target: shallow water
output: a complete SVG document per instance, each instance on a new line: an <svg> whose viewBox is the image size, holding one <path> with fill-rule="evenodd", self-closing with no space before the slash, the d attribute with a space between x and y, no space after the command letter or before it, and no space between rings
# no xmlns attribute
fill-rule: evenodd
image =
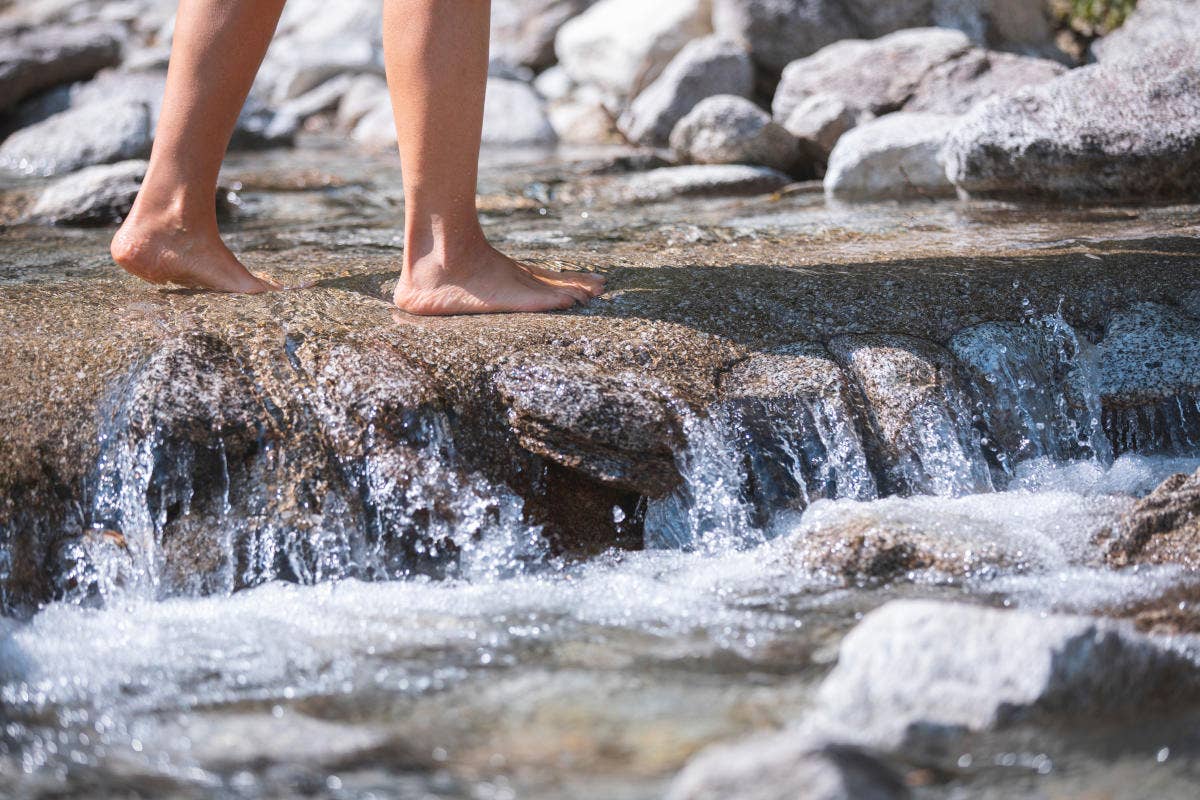
<svg viewBox="0 0 1200 800"><path fill-rule="evenodd" d="M998 363L964 361L979 367L997 399L972 413L1012 434L1005 442L982 440L955 398L945 399L915 442L912 478L927 494L882 497L847 408L828 402L806 407L804 418L773 418L767 439L750 440L738 418L688 412L688 447L677 456L684 486L645 508L647 549L569 561L550 554L511 492L472 473L454 471L443 439L423 452L420 479L400 490L390 482L386 452L365 464L361 489L381 515L452 508L454 520L437 533L465 550L449 579L361 580L387 573L355 562L362 550L343 530L272 519L254 531L258 566L242 591L232 570L203 596L171 596L157 583L162 523L148 499L155 445L151 437L123 440L117 427L98 461L92 517L121 516L132 556L100 549L80 555L87 590L42 608L29 619L0 618L0 796L39 797L593 798L607 800L656 798L689 757L707 744L793 723L809 710L812 691L836 660L838 641L867 611L898 597L936 597L1038 610L1110 614L1196 583L1196 575L1169 566L1117 572L1100 566L1094 536L1167 476L1200 468L1200 452L1183 445L1170 455L1114 454L1102 445L1093 361L1051 308L1029 308L1015 329L980 334L1009 348ZM834 206L804 191L773 198L692 200L637 208L550 202L561 165L493 155L483 171L484 219L492 239L554 259L603 261L611 248L678 251L685 267L689 247L746 248L777 238L794 246L794 271L853 271L861 262L921 257L926 268L963 251L1068 249L1080 257L1106 259L1116 240L1196 234L1194 209L1026 210L953 204ZM396 167L330 150L236 157L227 171L243 214L229 237L239 251L283 254L273 263L298 282L312 276L304 260L334 252L351 274L357 260L398 258ZM977 739L951 772L899 763L920 797L1193 797L1200 746L1184 717L1136 731L1015 731ZM803 556L806 539L846 528L921 535L962 570L928 569L873 582L811 568ZM0 283L52 287L96 279L110 267L96 249L106 232L22 230L8 251ZM766 452L791 505L763 510L748 499ZM317 553L287 584L270 570L287 548ZM732 312L775 314L750 283L726 301ZM249 528L226 507L217 539L230 543ZM815 307L805 312L820 321L835 310ZM1048 403L1034 388L1052 383ZM988 481L1000 491L971 493Z"/></svg>

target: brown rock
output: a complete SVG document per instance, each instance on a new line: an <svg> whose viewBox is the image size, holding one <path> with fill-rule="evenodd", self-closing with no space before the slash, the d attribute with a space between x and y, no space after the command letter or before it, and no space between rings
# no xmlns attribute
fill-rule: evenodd
<svg viewBox="0 0 1200 800"><path fill-rule="evenodd" d="M1168 478L1146 497L1142 498L1116 527L1102 534L1102 538L1111 538L1107 552L1107 559L1113 566L1126 566L1136 564L1181 564L1192 569L1200 568L1200 470L1190 476L1180 472Z"/></svg>

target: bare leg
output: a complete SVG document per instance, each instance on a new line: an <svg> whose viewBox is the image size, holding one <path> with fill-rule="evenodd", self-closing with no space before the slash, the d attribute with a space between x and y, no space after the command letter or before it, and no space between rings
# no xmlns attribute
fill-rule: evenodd
<svg viewBox="0 0 1200 800"><path fill-rule="evenodd" d="M134 207L112 242L113 260L132 274L155 283L167 283L232 292L260 292L279 287L253 276L221 242L215 212L215 198L219 169L237 119L278 22L285 0L180 0L164 101L148 170Z"/></svg>
<svg viewBox="0 0 1200 800"><path fill-rule="evenodd" d="M384 0L384 44L386 69L396 120L405 194L405 248L403 269L393 297L400 309L417 314L453 314L562 309L600 293L603 280L596 276L566 274L520 265L487 244L476 215L475 196L486 75L490 12L488 0Z"/></svg>

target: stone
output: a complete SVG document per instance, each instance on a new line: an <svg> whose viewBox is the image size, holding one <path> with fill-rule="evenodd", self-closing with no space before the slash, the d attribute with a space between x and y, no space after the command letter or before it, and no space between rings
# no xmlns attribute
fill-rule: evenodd
<svg viewBox="0 0 1200 800"><path fill-rule="evenodd" d="M355 143L371 149L395 148L397 140L393 111L388 96L380 96L375 106L359 117L351 133L351 138Z"/></svg>
<svg viewBox="0 0 1200 800"><path fill-rule="evenodd" d="M556 36L555 49L559 62L574 82L593 84L620 100L635 96L658 77L667 64L688 42L712 32L709 0L662 0L648 4L640 0L600 0L583 13L564 24Z"/></svg>
<svg viewBox="0 0 1200 800"><path fill-rule="evenodd" d="M49 25L11 35L6 34L0 42L0 113L10 110L23 100L39 92L92 77L96 72L120 62L121 44L112 25L81 24L77 25Z"/></svg>
<svg viewBox="0 0 1200 800"><path fill-rule="evenodd" d="M811 55L827 45L860 35L855 22L840 3L830 0L713 0L713 26L716 34L743 43L757 64L769 73L778 74L792 61Z"/></svg>
<svg viewBox="0 0 1200 800"><path fill-rule="evenodd" d="M1152 57L1140 63L1100 64L1079 68L1040 86L1028 87L980 105L962 119L949 138L943 155L949 177L965 196L1017 200L1044 200L1105 203L1200 198L1200 61L1192 59L1158 62Z"/></svg>
<svg viewBox="0 0 1200 800"><path fill-rule="evenodd" d="M682 445L682 429L671 400L632 373L608 374L594 367L539 358L507 367L495 375L494 384L507 409L507 419L526 450L569 468L579 470L602 483L651 496L665 495L679 483L679 476L675 463L675 453Z"/></svg>
<svg viewBox="0 0 1200 800"><path fill-rule="evenodd" d="M870 613L842 640L837 665L817 691L818 714L851 742L916 754L938 753L960 746L962 734L1000 729L1018 724L1077 721L1092 724L1165 709L1200 698L1200 669L1192 658L1123 624L1101 619L1000 610L943 601L895 600Z"/></svg>
<svg viewBox="0 0 1200 800"><path fill-rule="evenodd" d="M885 478L881 487L886 493L952 495L988 491L992 488L988 469L971 423L970 408L952 356L947 351L927 341L897 334L841 335L830 340L829 349L857 385L870 429L868 440Z"/></svg>
<svg viewBox="0 0 1200 800"><path fill-rule="evenodd" d="M1200 394L1200 321L1166 306L1154 303L1139 303L1111 314L1099 346L1100 376L1100 391L1107 406L1131 406L1157 402L1181 395Z"/></svg>
<svg viewBox="0 0 1200 800"><path fill-rule="evenodd" d="M390 97L385 79L379 75L366 74L355 77L342 96L337 108L336 124L339 129L349 131L354 129L361 119L378 107L386 106L390 109Z"/></svg>
<svg viewBox="0 0 1200 800"><path fill-rule="evenodd" d="M816 162L824 164L841 136L856 125L859 120L859 113L837 95L818 93L809 96L792 109L783 124L784 128L796 138L803 154Z"/></svg>
<svg viewBox="0 0 1200 800"><path fill-rule="evenodd" d="M58 180L43 191L29 213L31 219L52 224L67 225L100 225L120 222L127 215L140 188L147 166L145 160L133 160L85 168Z"/></svg>
<svg viewBox="0 0 1200 800"><path fill-rule="evenodd" d="M1195 50L1200 39L1200 2L1196 0L1139 0L1133 11L1120 27L1092 43L1091 52L1095 59L1103 63L1119 61L1143 61L1149 56L1160 55L1165 50Z"/></svg>
<svg viewBox="0 0 1200 800"><path fill-rule="evenodd" d="M548 101L554 101L564 99L570 96L575 85L571 78L561 66L555 65L538 74L533 83L534 89L544 98Z"/></svg>
<svg viewBox="0 0 1200 800"><path fill-rule="evenodd" d="M616 201L653 202L680 197L746 195L767 193L781 188L791 182L787 175L765 167L742 165L687 165L683 166L658 168L619 179L608 185L604 193Z"/></svg>
<svg viewBox="0 0 1200 800"><path fill-rule="evenodd" d="M821 741L794 731L787 731L772 735L761 735L737 742L712 746L694 757L671 783L665 800L852 800L903 800L911 796L902 778L891 768L860 748Z"/></svg>
<svg viewBox="0 0 1200 800"><path fill-rule="evenodd" d="M967 52L971 43L966 35L958 31L935 28L922 28L901 31L870 41L848 39L828 46L808 57L789 63L784 70L772 102L773 115L779 120L786 120L799 104L814 94L834 95L856 109L882 115L902 108L931 70Z"/></svg>
<svg viewBox="0 0 1200 800"><path fill-rule="evenodd" d="M1140 499L1118 524L1100 536L1101 540L1109 540L1106 552L1107 561L1114 566L1123 567L1138 564L1180 564L1191 570L1200 569L1200 469L1193 474L1178 473L1169 477L1145 497Z"/></svg>
<svg viewBox="0 0 1200 800"><path fill-rule="evenodd" d="M939 114L897 112L858 126L840 138L829 157L824 186L828 197L841 200L859 201L878 199L953 196L954 188L946 176L939 154L957 118Z"/></svg>
<svg viewBox="0 0 1200 800"><path fill-rule="evenodd" d="M1051 14L1051 6L1042 0L933 0L930 21L934 25L958 29L968 34L975 43L1017 53L1062 59L1063 53L1053 44L1058 27Z"/></svg>
<svg viewBox="0 0 1200 800"><path fill-rule="evenodd" d="M541 70L555 63L554 43L557 32L566 21L587 9L596 0L496 0L491 6L491 32L490 51L491 57L507 64Z"/></svg>
<svg viewBox="0 0 1200 800"><path fill-rule="evenodd" d="M485 145L505 146L518 145L540 145L553 144L557 138L547 117L545 103L528 84L501 78L488 78L484 110L482 141Z"/></svg>
<svg viewBox="0 0 1200 800"><path fill-rule="evenodd" d="M675 155L680 161L704 164L755 164L786 173L796 166L799 148L794 137L753 102L735 95L717 95L703 100L676 124L670 136L670 145Z"/></svg>
<svg viewBox="0 0 1200 800"><path fill-rule="evenodd" d="M657 79L637 96L618 121L618 126L629 142L649 146L661 146L666 144L676 123L704 99L716 95L730 95L749 97L753 94L755 80L753 63L741 46L715 36L691 41L671 61Z"/></svg>
<svg viewBox="0 0 1200 800"><path fill-rule="evenodd" d="M612 115L600 101L569 98L549 104L548 117L557 137L561 142L580 144L621 143L621 136L617 129Z"/></svg>
<svg viewBox="0 0 1200 800"><path fill-rule="evenodd" d="M25 174L48 176L69 172L88 166L146 157L150 151L152 133L150 109L143 103L121 103L111 106L94 104L69 109L13 134L0 145L0 167Z"/></svg>
<svg viewBox="0 0 1200 800"><path fill-rule="evenodd" d="M1066 67L1053 60L978 49L972 49L958 58L942 63L928 72L905 104L903 111L957 115L965 113L979 103L994 96L1005 94L1024 87L1043 84L1067 72Z"/></svg>

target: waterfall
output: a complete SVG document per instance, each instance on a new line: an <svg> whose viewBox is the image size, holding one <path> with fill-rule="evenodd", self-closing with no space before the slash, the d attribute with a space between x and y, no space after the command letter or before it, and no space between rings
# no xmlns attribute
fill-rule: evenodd
<svg viewBox="0 0 1200 800"><path fill-rule="evenodd" d="M962 330L954 336L949 345L971 379L978 422L986 433L982 444L1008 480L1019 463L1043 457L1058 461L1086 460L1107 467L1114 457L1103 427L1099 380L1099 365L1095 348L1072 329L1058 313L1017 323L985 323Z"/></svg>

